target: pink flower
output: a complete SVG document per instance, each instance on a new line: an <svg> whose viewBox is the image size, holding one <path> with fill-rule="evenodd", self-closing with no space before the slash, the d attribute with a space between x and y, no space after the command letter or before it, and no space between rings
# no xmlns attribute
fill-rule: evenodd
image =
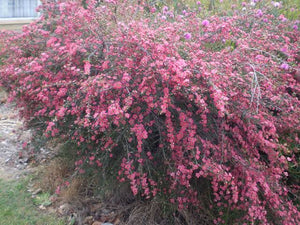
<svg viewBox="0 0 300 225"><path fill-rule="evenodd" d="M298 30L298 26L295 24L293 27L294 30Z"/></svg>
<svg viewBox="0 0 300 225"><path fill-rule="evenodd" d="M262 10L258 9L260 10L257 10L256 16L258 17L262 17L263 15L263 14Z"/></svg>
<svg viewBox="0 0 300 225"><path fill-rule="evenodd" d="M117 89L121 89L122 87L122 83L121 82L117 82L113 84L113 88Z"/></svg>
<svg viewBox="0 0 300 225"><path fill-rule="evenodd" d="M58 186L55 191L56 194L59 195L61 191L61 190L60 186Z"/></svg>
<svg viewBox="0 0 300 225"><path fill-rule="evenodd" d="M287 63L283 63L280 67L281 69L288 70L289 69L289 65Z"/></svg>
<svg viewBox="0 0 300 225"><path fill-rule="evenodd" d="M104 61L102 65L102 69L106 70L107 69L109 68L109 61Z"/></svg>
<svg viewBox="0 0 300 225"><path fill-rule="evenodd" d="M167 13L168 11L168 7L166 6L164 6L162 10L163 10L163 13Z"/></svg>
<svg viewBox="0 0 300 225"><path fill-rule="evenodd" d="M59 97L62 97L66 95L67 91L67 89L65 88L61 88L57 94Z"/></svg>
<svg viewBox="0 0 300 225"><path fill-rule="evenodd" d="M134 196L138 194L138 187L137 189L136 185L132 185L131 188L132 192Z"/></svg>
<svg viewBox="0 0 300 225"><path fill-rule="evenodd" d="M154 7L152 7L150 11L152 12L150 13L155 13L156 12L156 8Z"/></svg>
<svg viewBox="0 0 300 225"><path fill-rule="evenodd" d="M90 74L90 71L91 65L89 61L86 61L84 65L84 73L88 75Z"/></svg>
<svg viewBox="0 0 300 225"><path fill-rule="evenodd" d="M60 118L64 117L65 113L67 109L63 107L61 107L56 114L57 117Z"/></svg>
<svg viewBox="0 0 300 225"><path fill-rule="evenodd" d="M282 22L286 22L287 20L287 18L283 15L282 14L278 17Z"/></svg>
<svg viewBox="0 0 300 225"><path fill-rule="evenodd" d="M27 146L27 142L25 142L22 144L22 147L24 150Z"/></svg>
<svg viewBox="0 0 300 225"><path fill-rule="evenodd" d="M281 4L280 2L272 2L273 6L278 8L282 5Z"/></svg>
<svg viewBox="0 0 300 225"><path fill-rule="evenodd" d="M202 22L202 26L208 26L209 25L209 21L207 20L203 20Z"/></svg>
<svg viewBox="0 0 300 225"><path fill-rule="evenodd" d="M191 33L185 33L184 36L185 39L190 40L192 36Z"/></svg>

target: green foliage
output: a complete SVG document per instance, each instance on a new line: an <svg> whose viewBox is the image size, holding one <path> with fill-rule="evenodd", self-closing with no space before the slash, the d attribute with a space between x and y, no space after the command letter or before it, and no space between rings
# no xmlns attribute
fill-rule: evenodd
<svg viewBox="0 0 300 225"><path fill-rule="evenodd" d="M52 202L50 200L50 195L47 191L46 193L42 193L37 195L33 200L34 204L38 206L48 206L52 204Z"/></svg>
<svg viewBox="0 0 300 225"><path fill-rule="evenodd" d="M49 214L39 212L37 208L35 207L30 195L27 191L27 181L8 181L0 179L0 224L3 225L64 225L65 223L63 219L58 219L54 216ZM45 203L45 199L46 195L42 193L43 198L40 199ZM37 203L41 203L40 201Z"/></svg>

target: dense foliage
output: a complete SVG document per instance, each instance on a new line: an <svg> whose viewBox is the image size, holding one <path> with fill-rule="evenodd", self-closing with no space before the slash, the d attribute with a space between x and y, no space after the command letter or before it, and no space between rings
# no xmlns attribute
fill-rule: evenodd
<svg viewBox="0 0 300 225"><path fill-rule="evenodd" d="M97 166L108 172L112 166L116 167L114 176L122 182L130 182L133 193L147 199L162 194L181 209L191 206L204 207L209 206L216 217L215 223L228 223L229 219L236 222L267 224L298 224L300 220L296 197L299 189L296 182L290 182L290 168L297 168L299 162L300 90L299 82L300 42L299 21L291 21L284 16L271 13L275 5L267 5L263 8L256 8L255 1L243 4L243 11L234 10L232 15L206 16L197 8L180 11L153 5L146 1L133 2L124 0L88 1L46 1L40 8L43 17L23 29L23 33L11 33L6 39L1 55L1 84L10 91L12 99L16 100L25 118L41 128L49 138L59 136L73 140L81 147L75 152L80 158L75 164L82 174L87 167ZM203 202L203 183L209 182L213 202ZM228 218L229 212L238 214L235 218Z"/></svg>

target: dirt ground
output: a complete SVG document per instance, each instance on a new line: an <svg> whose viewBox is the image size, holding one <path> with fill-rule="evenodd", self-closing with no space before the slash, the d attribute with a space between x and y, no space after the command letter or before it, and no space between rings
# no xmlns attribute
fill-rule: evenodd
<svg viewBox="0 0 300 225"><path fill-rule="evenodd" d="M4 101L5 95L1 90L0 92L0 100L1 98L0 107L0 178L13 179L20 177L27 170L28 162L28 157L24 156L24 151L23 147L25 143L29 141L31 136L30 130L26 130L23 125L23 123L18 116L18 113L13 104Z"/></svg>

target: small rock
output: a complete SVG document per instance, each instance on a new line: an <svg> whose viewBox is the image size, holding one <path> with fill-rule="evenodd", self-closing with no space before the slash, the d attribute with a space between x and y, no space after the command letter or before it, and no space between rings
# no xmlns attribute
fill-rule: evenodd
<svg viewBox="0 0 300 225"><path fill-rule="evenodd" d="M24 164L28 164L29 160L29 158L24 158L23 161Z"/></svg>
<svg viewBox="0 0 300 225"><path fill-rule="evenodd" d="M44 210L47 208L43 205L41 205L40 204L39 209Z"/></svg>
<svg viewBox="0 0 300 225"><path fill-rule="evenodd" d="M62 215L64 215L69 214L69 213L71 210L71 205L67 203L66 203L62 205L58 208L58 212Z"/></svg>
<svg viewBox="0 0 300 225"><path fill-rule="evenodd" d="M19 164L15 167L19 170L22 170L26 168L24 167L26 166Z"/></svg>

